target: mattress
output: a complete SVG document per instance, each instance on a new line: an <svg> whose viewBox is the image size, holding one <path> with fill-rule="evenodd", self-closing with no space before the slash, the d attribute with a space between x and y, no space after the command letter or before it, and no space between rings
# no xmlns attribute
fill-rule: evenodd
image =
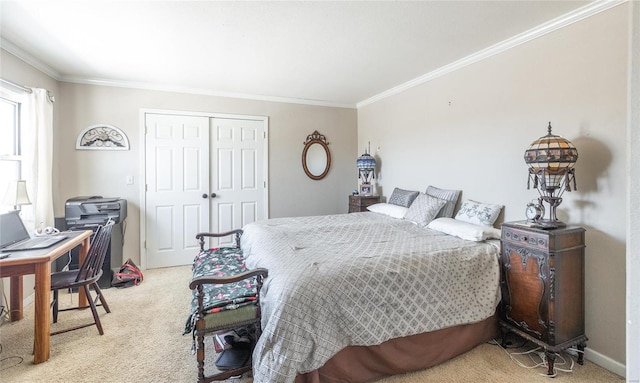
<svg viewBox="0 0 640 383"><path fill-rule="evenodd" d="M498 257L499 249L494 243L469 241L417 226L409 222L370 212L308 217L281 218L255 222L245 226L241 244L248 269L263 267L269 270L261 295L263 333L256 346L253 356L254 382L294 382L296 375L316 370L346 346L376 346L390 339L428 332L459 325L481 321L493 315L500 298Z"/></svg>

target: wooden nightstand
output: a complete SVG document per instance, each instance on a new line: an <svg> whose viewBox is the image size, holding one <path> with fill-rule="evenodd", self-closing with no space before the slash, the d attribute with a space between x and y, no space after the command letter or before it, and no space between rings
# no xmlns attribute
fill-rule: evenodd
<svg viewBox="0 0 640 383"><path fill-rule="evenodd" d="M500 325L502 333L502 344L506 346L505 336L508 332L512 332L544 348L548 363L548 374L553 376L554 370L555 353L576 345L579 351L584 351L587 339L585 332L585 302L584 298L585 280L585 252L584 229L580 227L569 227L550 230L544 230L526 226L524 222L503 223L501 240L502 246L501 255L502 271L501 276L502 298ZM583 353L579 352L578 363L583 365Z"/></svg>
<svg viewBox="0 0 640 383"><path fill-rule="evenodd" d="M357 212L363 212L367 211L367 207L380 202L380 196L371 196L353 195L349 195L349 208L348 213Z"/></svg>

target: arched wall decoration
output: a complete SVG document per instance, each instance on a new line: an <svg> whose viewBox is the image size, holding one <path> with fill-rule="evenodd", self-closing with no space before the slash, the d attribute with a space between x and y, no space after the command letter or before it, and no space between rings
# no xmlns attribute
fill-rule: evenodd
<svg viewBox="0 0 640 383"><path fill-rule="evenodd" d="M99 124L90 126L82 131L77 138L76 147L77 150L129 150L129 142L125 133L115 126L106 124Z"/></svg>

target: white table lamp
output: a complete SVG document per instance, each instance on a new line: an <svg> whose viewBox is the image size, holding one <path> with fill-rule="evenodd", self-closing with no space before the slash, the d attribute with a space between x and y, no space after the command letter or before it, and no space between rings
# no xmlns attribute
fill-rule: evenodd
<svg viewBox="0 0 640 383"><path fill-rule="evenodd" d="M13 205L15 210L20 210L20 206L25 205L30 205L31 203L27 192L26 185L26 181L22 180L15 180L10 182L8 187L3 201L3 205Z"/></svg>

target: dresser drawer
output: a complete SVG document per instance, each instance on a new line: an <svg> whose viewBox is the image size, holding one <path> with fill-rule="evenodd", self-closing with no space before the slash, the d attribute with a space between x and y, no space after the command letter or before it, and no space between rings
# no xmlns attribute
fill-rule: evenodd
<svg viewBox="0 0 640 383"><path fill-rule="evenodd" d="M543 250L549 249L549 235L544 232L536 232L531 230L521 229L506 226L502 228L502 240L511 242L515 244L537 248Z"/></svg>

